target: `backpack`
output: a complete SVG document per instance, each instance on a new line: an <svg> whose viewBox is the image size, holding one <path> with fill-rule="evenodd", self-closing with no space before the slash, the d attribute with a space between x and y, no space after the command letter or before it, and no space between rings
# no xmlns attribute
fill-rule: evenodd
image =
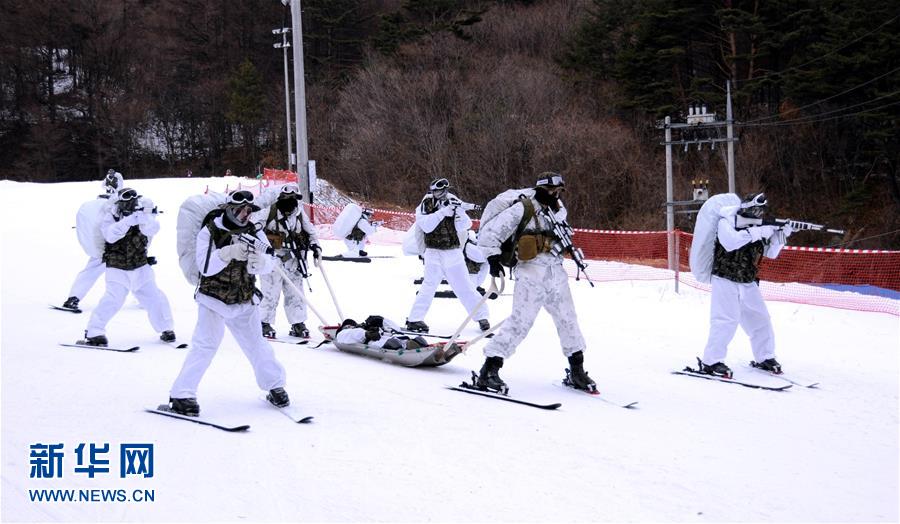
<svg viewBox="0 0 900 524"><path fill-rule="evenodd" d="M695 224L689 259L690 270L697 281L704 283L709 283L711 279L717 229L720 218L734 215L739 207L742 199L737 195L732 193L726 193L713 196L704 203L698 213Z"/></svg>
<svg viewBox="0 0 900 524"><path fill-rule="evenodd" d="M528 223L535 215L535 210L531 198L536 193L532 187L528 189L510 189L500 194L489 202L485 207L480 222L480 228L482 228L502 212L518 202L523 202L524 211L523 216L514 233L501 243L500 261L502 265L512 268L517 264L518 260L516 254L519 239Z"/></svg>
<svg viewBox="0 0 900 524"><path fill-rule="evenodd" d="M179 208L177 219L176 232L177 236L176 247L180 266L185 277L191 285L199 285L200 271L196 264L196 244L197 236L205 223L205 220L210 213L226 202L226 195L220 193L210 192L210 193L191 196L184 201Z"/></svg>
<svg viewBox="0 0 900 524"><path fill-rule="evenodd" d="M85 252L89 257L96 258L102 257L105 249L105 240L100 227L104 216L109 210L113 204L110 199L99 197L81 204L76 216L76 230L79 242Z"/></svg>
<svg viewBox="0 0 900 524"><path fill-rule="evenodd" d="M340 239L346 238L352 231L358 222L362 215L362 209L357 203L351 203L346 205L336 219L332 227L332 231L335 236Z"/></svg>

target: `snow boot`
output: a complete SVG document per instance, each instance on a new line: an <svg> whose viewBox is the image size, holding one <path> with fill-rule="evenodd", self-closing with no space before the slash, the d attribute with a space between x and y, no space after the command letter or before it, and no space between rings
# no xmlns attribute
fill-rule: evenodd
<svg viewBox="0 0 900 524"><path fill-rule="evenodd" d="M262 335L266 338L272 339L276 338L276 333L270 324L266 322L261 322L262 330Z"/></svg>
<svg viewBox="0 0 900 524"><path fill-rule="evenodd" d="M359 250L358 253L360 257L365 257L369 254L367 252L363 250Z"/></svg>
<svg viewBox="0 0 900 524"><path fill-rule="evenodd" d="M104 335L99 335L92 337L87 337L86 332L85 333L85 339L81 343L85 345L103 347L108 347L108 338Z"/></svg>
<svg viewBox="0 0 900 524"><path fill-rule="evenodd" d="M732 378L733 374L732 370L722 362L720 362L710 365L705 365L698 357L698 373L706 374L726 378Z"/></svg>
<svg viewBox="0 0 900 524"><path fill-rule="evenodd" d="M490 330L491 327L489 322L488 319L482 319L478 321L478 322L480 330L483 332Z"/></svg>
<svg viewBox="0 0 900 524"><path fill-rule="evenodd" d="M176 336L173 330L166 330L161 333L160 338L163 342L167 342L167 343L176 341Z"/></svg>
<svg viewBox="0 0 900 524"><path fill-rule="evenodd" d="M567 358L570 368L567 372L567 380L569 384L577 389L583 390L589 392L597 392L596 384L588 375L583 366L584 356L582 351L577 351Z"/></svg>
<svg viewBox="0 0 900 524"><path fill-rule="evenodd" d="M187 416L199 416L200 408L195 398L170 398L170 408L172 412Z"/></svg>
<svg viewBox="0 0 900 524"><path fill-rule="evenodd" d="M411 321L406 320L406 330L419 333L427 333L429 330L429 326L422 321Z"/></svg>
<svg viewBox="0 0 900 524"><path fill-rule="evenodd" d="M67 297L67 300L63 303L62 307L64 308L76 310L80 308L78 308L79 303L79 299L75 296Z"/></svg>
<svg viewBox="0 0 900 524"><path fill-rule="evenodd" d="M782 368L775 358L769 358L760 363L755 364L755 367L769 372L775 374L782 374Z"/></svg>
<svg viewBox="0 0 900 524"><path fill-rule="evenodd" d="M487 357L482 367L475 383L476 388L487 391L492 391L505 395L508 391L508 387L504 381L499 377L498 371L503 365L503 357Z"/></svg>
<svg viewBox="0 0 900 524"><path fill-rule="evenodd" d="M284 388L279 387L272 389L266 397L269 402L276 407L280 408L287 407L290 403L289 397Z"/></svg>
<svg viewBox="0 0 900 524"><path fill-rule="evenodd" d="M301 338L308 338L311 336L309 331L303 322L299 322L292 325L289 335L294 337Z"/></svg>

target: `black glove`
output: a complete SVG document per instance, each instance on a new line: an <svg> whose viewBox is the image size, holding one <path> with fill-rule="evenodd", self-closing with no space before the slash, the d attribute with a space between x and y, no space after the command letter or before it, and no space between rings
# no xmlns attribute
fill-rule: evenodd
<svg viewBox="0 0 900 524"><path fill-rule="evenodd" d="M376 315L372 315L366 318L364 323L367 327L367 329L376 328L383 328L384 318L381 316Z"/></svg>
<svg viewBox="0 0 900 524"><path fill-rule="evenodd" d="M313 251L313 256L315 260L320 260L321 258L321 247L317 244L311 244L309 249Z"/></svg>
<svg viewBox="0 0 900 524"><path fill-rule="evenodd" d="M381 337L381 333L380 329L373 327L368 327L365 332L365 343L372 341L378 341Z"/></svg>
<svg viewBox="0 0 900 524"><path fill-rule="evenodd" d="M490 275L493 277L500 278L505 277L505 271L500 261L500 255L499 254L488 257L488 261L490 269Z"/></svg>

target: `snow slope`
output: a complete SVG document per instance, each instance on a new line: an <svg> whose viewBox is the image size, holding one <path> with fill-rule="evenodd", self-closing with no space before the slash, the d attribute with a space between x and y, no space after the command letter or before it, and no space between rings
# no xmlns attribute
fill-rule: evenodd
<svg viewBox="0 0 900 524"><path fill-rule="evenodd" d="M554 386L565 366L550 317L542 312L528 338L500 372L515 396L564 404L554 413L445 390L443 386L461 382L482 364L480 346L440 369L409 369L339 352L327 345L319 348L274 344L275 352L288 371L288 390L294 403L316 418L312 425L296 425L262 403L248 363L228 333L200 388L199 401L205 415L253 426L248 433L234 434L141 412L143 407L163 403L186 353L160 343L133 297L109 324L112 345L142 345L139 353L123 354L58 347L58 342L78 339L104 289L100 282L82 302L86 314L75 315L47 308L65 300L72 279L86 261L72 229L77 206L96 195L97 183L25 184L3 181L2 232L2 517L3 521L231 521L376 522L785 521L898 521L898 319L894 316L770 302L781 360L787 370L822 381L821 388L770 392L669 374L693 362L707 339L709 295L686 287L677 295L671 282L618 282L589 285L570 281L587 343L586 366L603 392L641 402L638 410L626 410ZM358 319L377 313L402 322L412 302L422 264L393 244L370 245L372 255L395 255L369 264L331 263L325 267L345 314ZM223 184L221 179L127 180L161 208L162 231L151 246L158 283L170 299L180 340L189 341L196 315L191 286L182 278L175 253L175 221L179 203L191 194ZM110 453L112 473L91 478L73 472L78 443L154 443L154 477L119 479L117 454ZM154 502L31 502L28 490L39 489L154 489ZM64 443L63 478L29 478L31 444ZM434 332L450 334L466 315L457 300L436 299L426 319ZM314 274L309 298L331 323L338 319L320 273ZM739 330L727 360L738 372L751 357L747 337ZM492 322L504 318L511 309L511 282L504 297L490 303ZM341 242L324 241L326 255L343 251ZM286 334L288 323L280 311L276 329ZM478 329L470 324L463 335L474 337Z"/></svg>

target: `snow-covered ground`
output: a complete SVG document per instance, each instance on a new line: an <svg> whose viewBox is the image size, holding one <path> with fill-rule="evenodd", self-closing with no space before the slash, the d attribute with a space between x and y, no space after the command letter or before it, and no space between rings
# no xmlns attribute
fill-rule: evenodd
<svg viewBox="0 0 900 524"><path fill-rule="evenodd" d="M101 281L82 302L86 312L80 316L47 308L64 300L73 277L86 261L72 228L77 207L96 194L99 183L22 184L3 181L2 189L2 521L223 521L570 522L593 521L898 521L898 317L779 302L769 303L784 369L822 382L820 388L769 392L670 374L694 361L706 341L709 294L684 286L677 295L671 282L571 283L588 348L585 365L604 393L641 402L637 410L625 410L555 386L566 365L550 317L542 312L528 338L500 372L516 397L563 403L558 411L544 411L445 390L467 378L483 361L479 346L440 369L408 369L337 351L332 347L273 345L288 374L288 390L294 403L316 419L312 425L297 425L262 403L247 360L228 334L201 385L199 400L204 415L253 426L249 432L235 434L142 412L142 408L164 402L186 352L161 344L133 297L108 325L112 345L141 345L139 352L122 354L60 347L56 343L78 339L104 289ZM413 300L422 264L413 257L401 257L399 245L371 245L372 255L392 255L369 264L331 263L325 267L345 315L360 319L376 313L402 322ZM127 180L160 206L162 230L151 246L158 283L171 301L179 339L189 342L196 316L191 287L181 275L175 252L175 223L179 202L193 193L223 185L222 179ZM154 502L31 502L29 489L154 489ZM119 445L126 443L154 443L153 478L119 477ZM31 478L31 445L63 444L62 478ZM91 478L77 472L77 445L110 443L110 471ZM451 333L466 315L456 299L436 299L426 320L434 333ZM319 272L312 276L310 300L332 323L339 319ZM739 330L727 360L740 374L751 357L747 337ZM503 297L490 303L492 322L504 318L511 309L511 284ZM341 242L324 241L326 255L343 251ZM289 327L281 311L275 329L284 334ZM470 324L463 335L473 337L478 329Z"/></svg>

